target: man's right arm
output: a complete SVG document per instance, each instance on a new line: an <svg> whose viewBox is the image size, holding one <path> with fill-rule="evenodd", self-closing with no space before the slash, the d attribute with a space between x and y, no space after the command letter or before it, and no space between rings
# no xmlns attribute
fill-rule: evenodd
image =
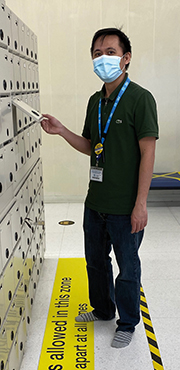
<svg viewBox="0 0 180 370"><path fill-rule="evenodd" d="M59 135L65 139L72 147L80 152L90 156L91 154L91 144L90 140L87 139L74 133L61 124L62 123L52 116L47 114L42 115L45 119L41 121L41 125L45 132L49 134L55 134Z"/></svg>

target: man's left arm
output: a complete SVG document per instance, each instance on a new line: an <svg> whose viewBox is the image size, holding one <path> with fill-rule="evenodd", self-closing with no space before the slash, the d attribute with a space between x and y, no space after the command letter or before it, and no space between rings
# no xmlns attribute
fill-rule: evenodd
<svg viewBox="0 0 180 370"><path fill-rule="evenodd" d="M147 224L147 218L148 220L147 211L147 198L152 178L155 155L155 151L156 139L155 137L146 137L138 141L139 145L141 154L141 158L139 172L138 192L137 193L136 203L131 215L131 222L132 228L131 233L136 233L144 229Z"/></svg>

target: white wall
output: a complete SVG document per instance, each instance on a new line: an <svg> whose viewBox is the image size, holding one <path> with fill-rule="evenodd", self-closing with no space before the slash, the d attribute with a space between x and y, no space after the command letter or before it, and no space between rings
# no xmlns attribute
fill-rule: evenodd
<svg viewBox="0 0 180 370"><path fill-rule="evenodd" d="M180 170L180 40L180 0L114 0L110 2L106 0L6 0L6 4L38 35L41 102L42 112L54 115L58 118L69 128L81 135L88 98L93 92L101 87L101 81L94 75L89 51L92 37L97 29L105 27L119 27L123 25L123 30L130 38L132 44L133 56L129 72L130 78L150 90L157 99L160 129L160 139L157 144L155 171L163 171ZM60 138L43 133L43 141L42 154L44 167L45 199L49 201L73 201L83 200L86 194L89 172L89 158L77 152L69 146Z"/></svg>

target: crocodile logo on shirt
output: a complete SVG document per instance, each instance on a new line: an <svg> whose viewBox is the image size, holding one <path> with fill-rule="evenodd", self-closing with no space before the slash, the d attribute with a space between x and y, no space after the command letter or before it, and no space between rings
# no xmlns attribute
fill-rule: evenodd
<svg viewBox="0 0 180 370"><path fill-rule="evenodd" d="M116 122L116 124L121 124L123 121L120 119L118 119L114 122Z"/></svg>

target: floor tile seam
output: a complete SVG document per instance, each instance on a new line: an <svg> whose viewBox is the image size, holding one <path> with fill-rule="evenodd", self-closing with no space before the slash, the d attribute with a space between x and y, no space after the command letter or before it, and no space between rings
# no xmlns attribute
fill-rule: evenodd
<svg viewBox="0 0 180 370"><path fill-rule="evenodd" d="M141 259L142 263L142 264L148 262L152 262L150 263L154 262L155 264L157 260L157 264L158 264L160 260L162 263L168 262L167 263L173 262L172 263L175 261L179 262L180 256L180 251L179 253L175 253L174 251L174 255L170 257L169 253L164 253L162 259L161 256L153 256L148 254L144 255L146 254L140 254ZM168 261L166 260L168 257Z"/></svg>
<svg viewBox="0 0 180 370"><path fill-rule="evenodd" d="M57 250L53 252L48 252L50 253L49 255L47 251L47 253L46 253L44 258L52 259L59 258L59 249L57 252Z"/></svg>
<svg viewBox="0 0 180 370"><path fill-rule="evenodd" d="M172 257L172 251L173 250L170 250L166 249L168 250L163 250L163 252L159 250L156 251L155 256L158 255L164 255L171 254ZM151 255L152 257L152 251L154 250L149 251L151 252L140 250L141 254L143 251L144 256L145 254L147 255ZM179 252L177 251L173 251L174 254L176 255L180 254L180 250Z"/></svg>
<svg viewBox="0 0 180 370"><path fill-rule="evenodd" d="M171 209L171 207L168 207L170 212L173 217L177 222L180 227L180 221L176 216L176 214L175 216Z"/></svg>
<svg viewBox="0 0 180 370"><path fill-rule="evenodd" d="M156 230L157 226L157 222L154 226L151 226L149 225L147 230L145 230L145 238L147 234L150 234L150 236L153 232L153 236L158 233L161 234L166 232L167 233L171 233L169 234L175 233L175 234L179 232L179 225L180 227L179 222L178 224L176 219L176 223L173 226L171 225L168 231L167 227L164 227L164 224L167 224L167 222L164 222L163 225L161 225L159 230Z"/></svg>
<svg viewBox="0 0 180 370"><path fill-rule="evenodd" d="M142 263L149 261L153 261L159 263L160 259L160 256L155 256L157 255L152 256L151 254L151 256L148 254L142 254L144 253L140 254L139 255L142 261ZM172 251L171 255L171 259L170 256L170 254L168 252L164 254L161 260L163 262L164 260L164 263L167 257L168 259L167 263L169 261L174 261L175 259L176 258L179 262L179 258L180 252ZM174 253L173 257L172 254L172 253ZM174 256L175 258L173 258Z"/></svg>
<svg viewBox="0 0 180 370"><path fill-rule="evenodd" d="M166 235L172 235L172 233L176 235L177 234L178 236L179 232L180 231L176 231L172 230L168 231L167 228L164 230L159 230L157 231L153 229L154 230L149 230L149 227L147 232L146 230L145 233L145 237L144 241L145 240L153 236L154 238L154 236L164 234L166 231ZM153 231L153 235L152 233L151 231Z"/></svg>
<svg viewBox="0 0 180 370"><path fill-rule="evenodd" d="M155 327L155 334L157 329L157 326L156 328L157 323L157 321L155 325L154 325L154 321L157 320L159 323L161 319L162 320L167 320L169 317L169 315L165 316L159 316L153 315L153 312L151 312L151 320L152 322ZM180 317L178 316L174 316L173 314L173 319L175 320Z"/></svg>
<svg viewBox="0 0 180 370"><path fill-rule="evenodd" d="M48 282L48 283L52 282L53 285L54 280L53 276L52 278L46 278L48 277L44 278L42 276L40 284L43 282Z"/></svg>
<svg viewBox="0 0 180 370"><path fill-rule="evenodd" d="M58 235L62 237L64 232L63 228L61 231L53 231L52 229L50 230L46 230L46 239L47 239L53 236Z"/></svg>
<svg viewBox="0 0 180 370"><path fill-rule="evenodd" d="M170 280L175 281L173 280L180 281L180 277L178 278L173 279L175 278L169 278L168 276L165 280L165 278L158 278L158 282L167 281L168 279L168 281ZM143 283L145 281L149 281L156 280L157 282L157 278L154 279L145 277L143 275Z"/></svg>

